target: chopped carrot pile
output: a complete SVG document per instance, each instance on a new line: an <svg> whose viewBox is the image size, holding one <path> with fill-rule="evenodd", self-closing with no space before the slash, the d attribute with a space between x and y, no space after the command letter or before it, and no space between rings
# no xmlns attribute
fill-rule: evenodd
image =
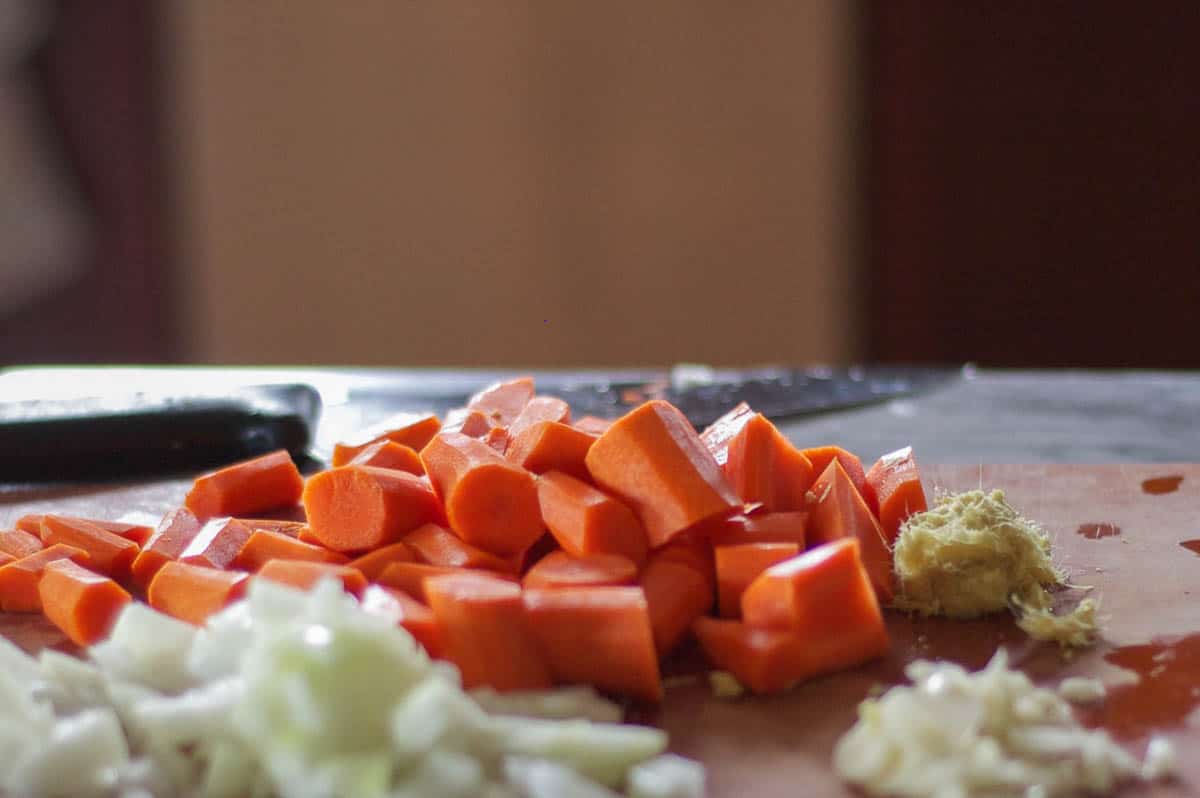
<svg viewBox="0 0 1200 798"><path fill-rule="evenodd" d="M862 664L887 652L888 638L880 608L893 598L892 545L905 518L926 508L926 497L911 448L885 455L869 468L854 454L834 445L797 447L765 417L743 403L701 432L675 407L651 400L618 419L577 418L560 398L535 394L531 378L491 385L442 419L426 414L394 415L336 447L332 467L304 478L283 450L199 476L181 506L166 514L156 527L49 513L19 518L15 529L0 530L0 609L42 613L76 644L87 645L104 637L121 607L134 597L173 617L198 625L243 594L251 579L266 579L302 588L332 577L367 608L406 629L431 655L456 664L467 686L519 689L576 683L651 703L662 698L661 668L688 639L694 639L714 667L729 672L752 692L773 693L815 676Z"/></svg>

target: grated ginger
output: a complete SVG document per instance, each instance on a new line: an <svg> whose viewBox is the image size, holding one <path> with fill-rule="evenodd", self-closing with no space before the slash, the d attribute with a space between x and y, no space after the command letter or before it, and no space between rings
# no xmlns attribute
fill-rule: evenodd
<svg viewBox="0 0 1200 798"><path fill-rule="evenodd" d="M910 516L902 526L893 552L899 592L893 607L923 614L968 619L1010 608L1020 613L1018 625L1035 639L1056 641L1065 647L1091 645L1098 632L1095 601L1085 600L1065 615L1053 615L1047 586L1064 585L1064 574L1051 562L1049 537L1036 523L1021 516L1007 501L1002 489L988 492L977 490L939 496L930 510Z"/></svg>

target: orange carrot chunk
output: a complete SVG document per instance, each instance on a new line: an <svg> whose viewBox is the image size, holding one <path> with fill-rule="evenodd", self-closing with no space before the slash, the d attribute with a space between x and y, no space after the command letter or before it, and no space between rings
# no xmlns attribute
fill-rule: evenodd
<svg viewBox="0 0 1200 798"><path fill-rule="evenodd" d="M595 416L588 415L575 420L571 425L576 429L596 437L598 437L607 431L614 421L610 419L602 419Z"/></svg>
<svg viewBox="0 0 1200 798"><path fill-rule="evenodd" d="M185 500L185 506L202 519L220 516L242 516L292 505L299 501L305 483L287 450L278 450L271 453L237 463L201 476L196 479Z"/></svg>
<svg viewBox="0 0 1200 798"><path fill-rule="evenodd" d="M805 546L808 521L808 513L801 511L789 511L787 512L758 512L735 515L710 528L708 539L715 545L728 545L760 543L797 543L802 550Z"/></svg>
<svg viewBox="0 0 1200 798"><path fill-rule="evenodd" d="M514 420L508 426L509 434L514 437L535 424L543 422L557 422L565 425L570 423L570 409L566 402L559 398L550 396L535 396L525 406Z"/></svg>
<svg viewBox="0 0 1200 798"><path fill-rule="evenodd" d="M604 691L652 702L661 701L663 692L646 599L637 587L602 586L526 590L523 596L526 618L553 677L559 683L592 685Z"/></svg>
<svg viewBox="0 0 1200 798"><path fill-rule="evenodd" d="M18 559L34 553L44 548L43 544L40 538L40 526L41 516L37 516L39 525L37 531L32 533L23 529L14 529L0 530L0 551L9 554Z"/></svg>
<svg viewBox="0 0 1200 798"><path fill-rule="evenodd" d="M377 579L383 570L393 562L411 562L415 560L415 556L411 549L403 542L396 542L371 551L347 563L350 566L362 572L369 581Z"/></svg>
<svg viewBox="0 0 1200 798"><path fill-rule="evenodd" d="M192 565L221 569L230 567L255 530L242 521L229 517L208 520L179 555L178 561Z"/></svg>
<svg viewBox="0 0 1200 798"><path fill-rule="evenodd" d="M515 577L506 573L467 569L445 566L438 566L412 562L395 562L384 567L375 581L382 585L399 590L425 604L429 603L425 588L425 580L437 576L465 574L478 574L515 583Z"/></svg>
<svg viewBox="0 0 1200 798"><path fill-rule="evenodd" d="M394 619L399 626L404 629L419 643L423 646L430 657L441 658L442 656L436 623L432 611L426 606L400 590L376 584L371 584L364 590L361 600L361 605L364 610L370 613Z"/></svg>
<svg viewBox="0 0 1200 798"><path fill-rule="evenodd" d="M576 557L564 551L557 551L544 556L525 574L522 585L526 588L554 588L577 587L619 586L635 584L637 577L637 565L629 558L614 554L593 554Z"/></svg>
<svg viewBox="0 0 1200 798"><path fill-rule="evenodd" d="M240 522L252 530L267 530L284 534L294 538L298 537L302 530L307 529L307 524L302 521L250 518L235 518Z"/></svg>
<svg viewBox="0 0 1200 798"><path fill-rule="evenodd" d="M795 543L751 543L719 546L714 549L719 613L723 618L736 618L740 616L740 603L742 594L755 578L770 566L796 556L800 553L801 547Z"/></svg>
<svg viewBox="0 0 1200 798"><path fill-rule="evenodd" d="M857 456L839 447L831 446L814 447L801 450L813 466L814 474L821 475L833 460L837 460L874 515L877 514L877 503L873 491L867 481L861 461Z"/></svg>
<svg viewBox="0 0 1200 798"><path fill-rule="evenodd" d="M170 561L162 566L152 580L147 592L147 600L151 607L178 619L197 625L203 625L209 617L243 596L249 584L250 576L246 572L218 570L214 568L177 561Z"/></svg>
<svg viewBox="0 0 1200 798"><path fill-rule="evenodd" d="M767 511L803 510L806 504L806 493L816 476L811 463L764 415L755 413L751 416L728 444L723 470L725 475L744 502L761 503Z"/></svg>
<svg viewBox="0 0 1200 798"><path fill-rule="evenodd" d="M169 512L165 515L132 564L132 575L134 584L145 590L159 569L167 562L178 558L199 533L203 525L188 508L178 508Z"/></svg>
<svg viewBox="0 0 1200 798"><path fill-rule="evenodd" d="M505 454L510 443L511 439L509 432L504 427L494 427L487 432L482 438L485 444L501 455Z"/></svg>
<svg viewBox="0 0 1200 798"><path fill-rule="evenodd" d="M718 464L724 468L728 458L728 445L736 437L755 414L744 400L706 428L700 435L701 441L714 457Z"/></svg>
<svg viewBox="0 0 1200 798"><path fill-rule="evenodd" d="M351 441L335 444L331 463L335 467L346 465L368 447L382 441L389 441L410 447L415 451L421 450L441 428L441 423L436 416L428 413L400 413L389 417L361 431Z"/></svg>
<svg viewBox="0 0 1200 798"><path fill-rule="evenodd" d="M508 561L465 542L449 530L436 524L425 524L404 537L404 542L413 554L416 560L427 564L449 567L509 571L513 568Z"/></svg>
<svg viewBox="0 0 1200 798"><path fill-rule="evenodd" d="M501 556L512 555L525 550L542 535L544 529L539 509L537 488L530 473L508 461L482 442L456 433L439 434L420 454L438 497L442 500L451 529L467 543Z"/></svg>
<svg viewBox="0 0 1200 798"><path fill-rule="evenodd" d="M303 590L309 590L323 578L331 577L340 581L345 591L357 597L361 596L367 585L366 579L361 572L347 565L321 562L275 559L264 563L257 573L257 577L296 587Z"/></svg>
<svg viewBox="0 0 1200 798"><path fill-rule="evenodd" d="M576 556L605 553L625 556L639 566L644 562L648 548L646 533L634 513L622 503L584 482L561 472L550 471L537 479L537 493L542 517L546 526L564 550Z"/></svg>
<svg viewBox="0 0 1200 798"><path fill-rule="evenodd" d="M312 532L311 527L306 524L301 526L296 532L295 539L303 543L320 547L325 548L320 539Z"/></svg>
<svg viewBox="0 0 1200 798"><path fill-rule="evenodd" d="M910 515L927 510L927 500L922 485L919 470L910 446L884 455L871 467L866 476L867 483L875 494L878 504L878 515L885 538L889 545L894 544L902 524Z"/></svg>
<svg viewBox="0 0 1200 798"><path fill-rule="evenodd" d="M0 566L7 564L16 560L17 558L12 555L2 551L0 551Z"/></svg>
<svg viewBox="0 0 1200 798"><path fill-rule="evenodd" d="M424 469L417 452L411 447L388 440L381 440L367 446L346 464L351 465L360 465L399 470L417 475L424 474Z"/></svg>
<svg viewBox="0 0 1200 798"><path fill-rule="evenodd" d="M814 546L848 537L857 539L861 548L861 558L880 601L886 604L892 600L894 593L893 560L891 550L879 522L855 488L839 461L834 459L814 484L813 492L817 499L810 509L809 545Z"/></svg>
<svg viewBox="0 0 1200 798"><path fill-rule="evenodd" d="M122 581L129 577L132 564L139 553L138 546L131 541L114 534L83 520L73 520L54 515L44 515L41 526L43 544L48 546L60 543L83 549L89 553L89 567L100 574Z"/></svg>
<svg viewBox="0 0 1200 798"><path fill-rule="evenodd" d="M530 377L520 377L511 380L494 383L475 394L468 400L467 408L481 412L489 418L493 426L508 426L515 420L534 396L534 380Z"/></svg>
<svg viewBox="0 0 1200 798"><path fill-rule="evenodd" d="M640 583L646 599L656 650L660 658L666 657L684 638L694 620L709 611L713 603L714 584L710 576L697 568L690 561L656 553L647 564L640 577Z"/></svg>
<svg viewBox="0 0 1200 798"><path fill-rule="evenodd" d="M598 437L573 427L553 421L544 421L530 425L519 434L514 434L505 455L509 460L536 474L542 474L553 470L563 472L587 482L591 479L585 461L586 455Z"/></svg>
<svg viewBox="0 0 1200 798"><path fill-rule="evenodd" d="M115 521L110 521L72 516L58 516L71 521L85 521L106 531L136 543L139 547L143 546L153 532L153 527L131 522ZM38 514L23 516L16 521L17 528L34 535L40 535L43 515Z"/></svg>
<svg viewBox="0 0 1200 798"><path fill-rule="evenodd" d="M496 426L486 413L479 410L472 410L465 408L455 408L447 413L439 434L459 433L472 438L485 438Z"/></svg>
<svg viewBox="0 0 1200 798"><path fill-rule="evenodd" d="M401 471L364 466L345 466L321 472L309 479L302 495L310 530L315 538L328 548L339 551L362 551L398 541L403 535L423 524L439 520L443 514L433 491L417 476Z"/></svg>
<svg viewBox="0 0 1200 798"><path fill-rule="evenodd" d="M719 467L683 414L667 402L656 400L645 403L618 420L593 445L586 456L586 464L597 485L613 494L634 510L645 528L650 546L658 547L689 527L714 517L729 514L740 508L740 500L725 479Z"/></svg>
<svg viewBox="0 0 1200 798"><path fill-rule="evenodd" d="M46 564L37 589L45 616L78 646L89 646L107 637L121 609L131 601L131 596L112 579L94 572L68 559L61 559Z"/></svg>
<svg viewBox="0 0 1200 798"><path fill-rule="evenodd" d="M475 573L464 573L433 577L425 580L425 591L435 618L445 657L459 667L465 688L490 686L498 690L532 689L545 688L553 685L550 672L536 645L525 617L521 588L514 583Z"/></svg>
<svg viewBox="0 0 1200 798"><path fill-rule="evenodd" d="M86 565L90 559L87 552L76 547L63 544L55 544L0 566L0 609L7 612L39 612L42 608L38 585L47 564L62 559L68 559Z"/></svg>
<svg viewBox="0 0 1200 798"><path fill-rule="evenodd" d="M275 560L302 561L336 564L344 564L349 561L345 555L321 546L309 544L280 533L263 530L252 532L231 563L232 567L238 570L254 572L259 571L267 562Z"/></svg>

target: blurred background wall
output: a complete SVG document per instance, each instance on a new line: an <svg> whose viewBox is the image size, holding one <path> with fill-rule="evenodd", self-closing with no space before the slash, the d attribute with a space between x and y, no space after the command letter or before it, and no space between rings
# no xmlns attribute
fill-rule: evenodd
<svg viewBox="0 0 1200 798"><path fill-rule="evenodd" d="M1126 3L744 2L325 3L320 0L8 1L0 6L0 163L43 166L0 171L0 288L0 335L0 362L145 361L505 365L909 361L1019 365L1200 366L1200 342L1192 320L1200 293L1200 47L1200 4L1167 1L1135 14ZM56 186L58 228L30 220L40 183ZM33 8L45 19L4 48L5 16Z"/></svg>

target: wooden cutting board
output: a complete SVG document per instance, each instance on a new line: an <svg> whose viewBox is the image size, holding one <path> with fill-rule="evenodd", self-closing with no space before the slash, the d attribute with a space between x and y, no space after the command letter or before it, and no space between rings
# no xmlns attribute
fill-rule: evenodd
<svg viewBox="0 0 1200 798"><path fill-rule="evenodd" d="M1200 795L1200 713L1191 712L1200 702L1200 553L1180 544L1200 538L1200 465L1000 465L977 467L926 467L926 490L1001 487L1020 511L1043 524L1053 537L1055 557L1076 585L1091 585L1107 617L1102 644L1068 659L1054 646L1032 643L1005 617L969 622L915 619L888 612L894 648L886 659L853 671L815 680L783 696L725 701L712 698L703 680L674 679L661 708L635 711L637 719L656 723L670 732L672 749L707 763L712 798L853 795L837 781L830 765L833 743L853 722L856 705L873 685L901 682L904 664L918 658L947 658L973 668L982 666L1000 644L1036 680L1053 684L1066 675L1098 676L1111 688L1104 708L1087 716L1087 722L1107 726L1140 757L1150 731L1162 731L1177 745L1182 781L1135 793L1156 796ZM23 513L51 511L113 518L133 510L159 515L179 503L187 487L185 481L114 487L0 492L0 526L8 526ZM65 639L38 616L0 615L0 632L32 652L48 645L68 649ZM1059 595L1066 604L1085 593L1075 589Z"/></svg>

